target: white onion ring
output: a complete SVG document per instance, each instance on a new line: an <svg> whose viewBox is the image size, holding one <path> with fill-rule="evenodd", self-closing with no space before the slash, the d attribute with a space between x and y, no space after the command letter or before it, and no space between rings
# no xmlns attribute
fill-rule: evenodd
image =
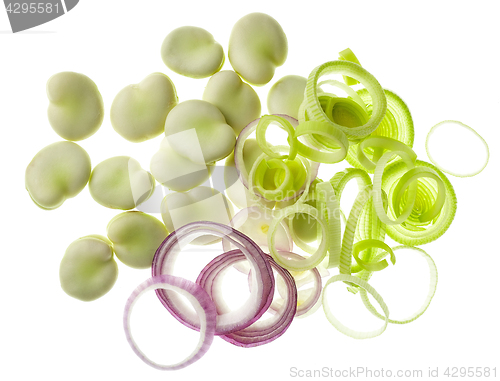
<svg viewBox="0 0 500 381"><path fill-rule="evenodd" d="M124 328L127 340L133 350L142 361L156 369L163 370L176 370L181 369L193 363L201 358L208 350L212 343L214 337L216 324L216 310L213 302L203 288L196 284L186 279L167 275L160 276L151 278L142 283L135 289L126 302L123 319ZM180 362L170 365L159 364L151 360L140 350L131 333L130 322L130 318L132 310L137 300L147 291L161 289L170 290L180 294L187 298L195 309L200 321L200 338L197 346L190 355Z"/></svg>

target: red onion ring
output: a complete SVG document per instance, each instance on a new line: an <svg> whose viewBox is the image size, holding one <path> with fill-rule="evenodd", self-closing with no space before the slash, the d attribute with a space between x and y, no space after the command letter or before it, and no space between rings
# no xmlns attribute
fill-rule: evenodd
<svg viewBox="0 0 500 381"><path fill-rule="evenodd" d="M166 275L151 278L142 283L135 289L126 302L123 319L123 323L127 341L130 345L138 357L147 364L159 370L176 370L181 369L193 363L201 358L208 350L212 343L214 337L216 324L216 310L213 302L205 290L197 284L183 278ZM183 360L177 363L170 365L159 364L149 359L139 348L132 336L130 326L130 318L132 310L137 300L147 291L161 289L167 289L183 295L189 300L200 318L200 339L197 346L191 354Z"/></svg>
<svg viewBox="0 0 500 381"><path fill-rule="evenodd" d="M312 282L313 284L311 291L305 301L298 306L295 316L298 317L303 315L310 311L317 304L322 292L322 281L320 273L316 267L305 271L310 272L307 276L302 278L298 278L292 273L298 291L298 297L307 290L300 291L299 288ZM298 254L291 252L278 251L279 254L288 259L295 259L300 260L304 258ZM278 311L279 306L274 300L270 307L271 310ZM284 298L282 288L278 282L277 289L280 295Z"/></svg>
<svg viewBox="0 0 500 381"><path fill-rule="evenodd" d="M152 275L155 276L172 273L174 264L183 247L199 236L207 234L218 236L227 240L242 252L250 263L256 287L252 289L250 297L244 305L236 310L217 316L216 335L222 335L237 331L247 327L260 318L269 307L272 301L275 284L271 266L258 245L245 235L229 226L207 221L201 221L188 224L171 233L158 248L153 259L152 268ZM156 290L157 295L163 305L181 322L192 329L199 330L200 324L197 318L178 295L164 290Z"/></svg>
<svg viewBox="0 0 500 381"><path fill-rule="evenodd" d="M266 344L275 340L283 334L291 324L296 313L297 305L297 290L294 279L288 271L277 264L269 255L265 254L265 256L274 270L281 276L285 283L287 296L285 302L273 317L262 321L257 321L244 329L220 336L225 340L235 345L246 348L258 346ZM244 254L239 250L234 250L220 255L210 262L201 272L196 282L205 289L216 305L217 312L227 310L228 308L222 297L220 290L224 273L234 265L246 259Z"/></svg>

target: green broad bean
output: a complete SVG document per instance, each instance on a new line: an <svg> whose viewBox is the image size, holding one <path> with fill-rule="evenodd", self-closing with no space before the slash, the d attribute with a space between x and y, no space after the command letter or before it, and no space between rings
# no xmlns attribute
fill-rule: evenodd
<svg viewBox="0 0 500 381"><path fill-rule="evenodd" d="M267 107L270 114L285 114L297 119L300 106L303 102L307 79L301 76L293 75L288 75L278 80L271 88L268 93L267 103Z"/></svg>
<svg viewBox="0 0 500 381"><path fill-rule="evenodd" d="M165 126L165 133L171 146L177 153L193 162L210 164L225 158L233 151L236 140L236 135L232 127L227 124L224 116L218 108L210 103L202 100L190 100L180 103L167 115ZM190 130L195 130L196 135L192 135L192 139L185 139L184 135L178 133ZM192 148L199 146L201 150L201 156L199 151Z"/></svg>
<svg viewBox="0 0 500 381"><path fill-rule="evenodd" d="M164 40L161 49L161 54L163 61L168 68L181 75L193 78L205 78L214 74L220 70L224 64L225 58L223 49L221 45L215 41L213 35L201 28L192 26L184 26L176 29L169 33Z"/></svg>
<svg viewBox="0 0 500 381"><path fill-rule="evenodd" d="M90 158L86 151L77 144L72 142L63 141L51 144L39 151L34 157L26 169L25 176L25 186L35 204L41 208L48 210L55 209L62 205L66 199L74 197L84 189L90 177L91 171L91 163Z"/></svg>
<svg viewBox="0 0 500 381"><path fill-rule="evenodd" d="M177 105L178 101L175 87L169 77L161 73L153 73L144 78L139 84L132 84L122 89L116 96L111 106L110 116L112 125L116 132L126 139L132 142L142 142L153 138L163 133L166 118L171 109Z"/></svg>
<svg viewBox="0 0 500 381"><path fill-rule="evenodd" d="M210 176L214 166L200 163L203 159L199 145L193 149L200 153L200 158L197 162L193 162L177 153L171 146L167 138L164 138L161 144L158 152L154 154L151 160L150 169L152 174L158 182L172 190L177 191L187 191L205 182ZM179 133L183 137L191 140L195 143L199 143L194 130L187 130Z"/></svg>
<svg viewBox="0 0 500 381"><path fill-rule="evenodd" d="M152 175L141 167L138 161L127 156L118 156L104 160L95 167L92 172L89 183L89 187L90 193L94 200L100 204L109 208L127 210L132 209L146 200L153 194L155 186L155 181Z"/></svg>
<svg viewBox="0 0 500 381"><path fill-rule="evenodd" d="M244 80L253 85L263 85L269 82L273 78L276 67L283 65L286 60L288 52L288 44L286 36L283 30L277 21L269 15L261 13L251 13L241 18L234 26L231 32L229 41L228 56L230 62L235 72L239 74Z"/></svg>
<svg viewBox="0 0 500 381"><path fill-rule="evenodd" d="M254 89L249 85L242 81L238 74L233 71L225 70L217 73L210 78L203 94L203 100L207 101L216 106L221 111L225 118L227 123L232 127L237 136L242 129L252 121L260 117L261 109L261 104L258 96Z"/></svg>
<svg viewBox="0 0 500 381"><path fill-rule="evenodd" d="M114 217L109 223L107 227L107 234L109 239L113 245L113 249L117 258L123 263L130 267L142 269L151 267L152 261L155 253L160 244L167 237L168 232L163 223L154 217L142 212L136 211L124 212Z"/></svg>
<svg viewBox="0 0 500 381"><path fill-rule="evenodd" d="M73 72L60 72L50 77L46 86L46 90L49 101L48 114L49 123L57 134L66 140L77 141L85 139L93 135L100 127L102 123L104 115L104 107L102 97L95 83L88 77L82 74Z"/></svg>
<svg viewBox="0 0 500 381"><path fill-rule="evenodd" d="M113 255L113 250L110 241L105 237L98 235L90 235L78 239L70 244L65 253L60 264L59 274L61 286L64 292L77 299L84 301L91 301L99 298L106 294L115 284L118 274L118 267Z"/></svg>

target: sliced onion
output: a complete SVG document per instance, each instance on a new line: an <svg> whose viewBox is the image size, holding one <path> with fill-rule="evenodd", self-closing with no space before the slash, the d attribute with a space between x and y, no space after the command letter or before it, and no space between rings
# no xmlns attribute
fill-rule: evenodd
<svg viewBox="0 0 500 381"><path fill-rule="evenodd" d="M253 347L265 344L275 340L283 334L288 328L292 322L296 312L297 306L297 291L294 280L290 273L277 264L269 255L265 254L266 258L272 267L280 276L284 280L286 287L286 297L285 302L273 317L261 321L257 321L244 329L220 336L225 340L235 345L243 347ZM219 313L223 313L229 309L222 297L221 286L223 276L233 265L246 260L245 255L238 250L233 250L217 257L206 266L200 274L196 282L202 286L208 293L214 302ZM254 284L252 280L250 289L252 289Z"/></svg>
<svg viewBox="0 0 500 381"><path fill-rule="evenodd" d="M185 246L194 239L205 234L217 236L227 240L244 254L251 265L253 280L257 286L252 288L250 296L246 303L238 309L218 316L215 335L227 334L247 327L260 318L271 304L274 293L274 280L271 267L260 247L244 234L228 226L211 222L201 221L188 224L171 233L159 247L153 259L152 268L152 276L172 273L177 257ZM157 290L156 292L162 304L180 321L187 326L196 330L200 329L200 323L196 316L176 294L163 290Z"/></svg>
<svg viewBox="0 0 500 381"><path fill-rule="evenodd" d="M198 285L186 279L169 275L160 275L162 276L153 277L140 284L130 296L126 302L123 319L124 328L127 340L133 350L139 358L147 364L159 370L177 370L185 367L200 359L208 350L212 343L214 337L216 325L216 309L214 304L205 290ZM171 290L187 298L193 307L199 319L200 334L200 338L197 346L191 354L183 360L177 363L169 365L159 364L148 358L139 348L132 335L130 325L130 318L134 305L141 296L148 291L157 289Z"/></svg>
<svg viewBox="0 0 500 381"><path fill-rule="evenodd" d="M322 281L320 273L316 267L302 272L291 271L290 273L294 279L297 289L297 310L295 316L297 317L302 316L309 312L317 303L320 298L322 290ZM270 307L270 309L277 312L287 300L284 300L287 295L287 284L279 278L276 282L276 287L280 296L284 299L278 300L274 300ZM288 259L299 260L304 260L305 258L293 252L289 252L279 251L280 256ZM301 290L299 289L303 287L312 283L312 287Z"/></svg>

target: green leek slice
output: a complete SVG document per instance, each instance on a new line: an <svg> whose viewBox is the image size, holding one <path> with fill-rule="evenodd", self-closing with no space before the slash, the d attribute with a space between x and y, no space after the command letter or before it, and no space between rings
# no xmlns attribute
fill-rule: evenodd
<svg viewBox="0 0 500 381"><path fill-rule="evenodd" d="M377 163L385 150L392 151L403 151L407 153L414 162L417 158L417 156L413 150L405 144L395 139L382 136L371 136L368 137L358 144L357 154L357 158L360 164L368 171L374 171ZM366 156L365 149L368 147L372 148L373 155L371 160Z"/></svg>
<svg viewBox="0 0 500 381"><path fill-rule="evenodd" d="M397 155L401 157L404 160L396 163L403 163L403 166L410 170L414 168L414 158L404 151L390 151L383 154L377 164L375 172L373 185L374 193L373 193L375 209L380 220L387 225L399 225L406 221L412 212L417 196L418 185L416 181L409 184L404 210L397 213L395 220L391 219L386 212L384 206L382 194L382 188L383 174L385 170L387 162ZM390 201L392 199L391 194L384 188ZM403 172L398 175L403 175Z"/></svg>
<svg viewBox="0 0 500 381"><path fill-rule="evenodd" d="M339 270L341 274L351 274L352 253L353 247L355 230L362 211L371 196L373 189L371 185L369 185L359 192L351 209L345 228L341 248Z"/></svg>
<svg viewBox="0 0 500 381"><path fill-rule="evenodd" d="M470 177L479 174L486 166L489 160L489 149L485 140L472 128L458 121L447 120L439 123L431 128L426 138L425 146L428 158L433 164L443 172L444 172L457 177ZM463 168L459 171L446 168L438 163L432 153L434 146L432 143L434 134L440 130L447 127L451 127L454 129L464 129L472 133L472 139L476 138L484 147L484 158L478 157L481 155L477 155L470 159L476 161L480 158L479 164L474 166L477 168L470 170L471 169L464 170ZM467 155L467 147L464 142L464 146L460 150L456 150L455 155ZM450 144L456 144L453 140ZM470 140L466 143L470 144Z"/></svg>
<svg viewBox="0 0 500 381"><path fill-rule="evenodd" d="M353 62L361 66L361 65L358 59L349 47L339 53L339 59L341 60ZM344 75L343 77L346 84L346 85L351 86L358 84L360 82L355 79Z"/></svg>
<svg viewBox="0 0 500 381"><path fill-rule="evenodd" d="M327 223L329 240L328 253L328 261L325 268L331 268L338 267L340 263L341 243L340 203L335 194L333 186L330 182L323 182L316 185L316 189L317 198L321 206L322 213Z"/></svg>
<svg viewBox="0 0 500 381"><path fill-rule="evenodd" d="M322 298L322 303L325 314L330 323L340 332L350 337L357 339L364 339L376 337L383 333L387 327L389 318L389 310L386 304L376 290L365 281L357 277L346 274L340 274L330 278L326 283L323 289ZM334 315L331 310L327 294L328 286L335 282L344 282L351 283L363 289L368 293L371 294L380 306L385 316L383 325L378 329L371 331L357 331L350 328L341 323Z"/></svg>
<svg viewBox="0 0 500 381"><path fill-rule="evenodd" d="M420 308L415 313L404 319L388 319L388 322L394 324L406 324L414 321L422 315L426 311L429 306L436 291L438 278L437 268L432 258L423 250L417 247L399 246L392 249L395 251L402 249L411 249L420 253L425 259L429 267L429 275L430 277L428 293L424 302ZM381 319L385 320L385 317L380 314L371 303L365 290L361 288L360 293L363 302L369 311L374 315ZM383 253L376 259L378 260L387 255L387 253Z"/></svg>
<svg viewBox="0 0 500 381"><path fill-rule="evenodd" d="M366 205L362 212L356 228L355 240L360 241L373 239L384 243L386 233L386 225L381 222L377 215L374 204L373 195ZM361 252L361 259L365 262L373 262L375 257L377 256L382 249L375 247L368 247L367 249ZM351 268L351 272L362 279L368 281L369 279L369 274L367 277L367 271L364 269L356 262ZM383 190L383 200L384 208L387 209L387 196ZM350 292L356 293L358 289L349 289Z"/></svg>
<svg viewBox="0 0 500 381"><path fill-rule="evenodd" d="M431 212L439 197L439 182L427 177L420 178L412 184L417 184L417 188L415 196L414 205L408 218L401 225L393 225L387 224L387 234L398 243L409 246L417 246L434 241L445 233L453 221L456 212L457 204L457 200L455 192L452 185L448 179L438 168L431 164L423 161L417 160L415 164L416 168L424 168L433 170L441 180L444 186L446 196L443 206L434 218L430 221L421 221L422 217ZM397 184L407 170L406 166L404 162L398 161L388 166L385 170L382 179L382 189L387 192L389 200L393 199ZM389 202L388 216L393 217L397 216L394 210L394 202ZM408 199L406 200L406 206L409 204Z"/></svg>
<svg viewBox="0 0 500 381"><path fill-rule="evenodd" d="M358 185L358 189L361 190L367 186L372 184L371 178L366 171L362 169L352 168L348 168L343 171L337 172L330 180L330 182L334 188L334 189L339 200L339 203L343 191L348 182L354 179L356 179Z"/></svg>
<svg viewBox="0 0 500 381"><path fill-rule="evenodd" d="M317 266L322 262L326 255L329 245L328 227L326 222L320 212L315 208L307 204L299 202L280 210L275 211L275 215L273 215L273 222L270 224L268 232L268 247L273 258L277 263L288 270L297 271L303 271L308 270ZM312 255L300 261L283 258L278 252L275 246L275 236L278 228L283 220L288 217L298 213L304 213L309 215L317 221L321 230L321 239L318 248L314 250L310 248L305 252L312 252Z"/></svg>
<svg viewBox="0 0 500 381"><path fill-rule="evenodd" d="M377 129L370 134L370 136L382 136L397 140L412 149L414 141L414 126L412 117L408 107L404 101L396 94L389 90L383 89L387 100L387 110L385 115ZM345 159L354 167L366 169L358 160L358 146L351 146ZM373 108L370 93L365 89L360 89L357 93L365 104L368 115L371 115ZM365 153L370 157L379 154L376 149L369 147L364 149ZM368 173L373 173L374 169L367 169ZM391 162L398 159L395 157Z"/></svg>
<svg viewBox="0 0 500 381"><path fill-rule="evenodd" d="M262 151L272 158L286 159L293 160L295 157L297 152L296 145L296 139L294 138L295 130L291 123L285 119L278 116L272 115L263 115L260 119L257 125L256 130L256 139ZM266 140L266 131L269 126L273 122L275 123L288 134L287 141L290 147L288 155L281 155L270 147L269 146Z"/></svg>
<svg viewBox="0 0 500 381"><path fill-rule="evenodd" d="M280 201L298 198L298 200L304 200L308 193L312 176L309 161L298 156L292 160L272 158L263 152L254 162L248 176L248 188L250 192L256 199L262 197L270 201ZM273 146L274 153L288 152L288 147L282 146Z"/></svg>
<svg viewBox="0 0 500 381"><path fill-rule="evenodd" d="M366 105L362 98L360 97L358 93L349 86L344 83L334 80L325 80L318 83L318 90L321 90L321 87L325 85L330 85L338 88L344 91L348 96L349 97L364 109L366 109Z"/></svg>
<svg viewBox="0 0 500 381"><path fill-rule="evenodd" d="M396 259L392 249L388 245L381 241L374 239L368 239L357 242L353 247L353 252L352 254L357 263L362 269L373 272L380 271L384 269L388 266L388 262L384 259L377 261L365 261L359 258L359 253L367 249L372 248L377 248L382 249L389 253L391 257L391 261L394 266Z"/></svg>
<svg viewBox="0 0 500 381"><path fill-rule="evenodd" d="M323 152L313 148L297 140L296 143L298 153L302 156L311 160L322 163L336 163L342 161L346 156L349 144L345 135L337 129L332 128L330 124L325 122L311 121L306 121L298 125L295 132L295 137L297 138L304 135L313 135L325 137L323 142L327 142L328 145L323 144L321 147L330 152Z"/></svg>
<svg viewBox="0 0 500 381"><path fill-rule="evenodd" d="M305 107L310 120L329 123L332 127L342 132L350 139L356 140L367 136L375 130L382 120L385 114L387 106L387 101L383 89L373 75L360 66L352 62L339 60L325 63L315 68L308 77L305 94ZM363 84L370 94L373 102L373 110L370 118L366 124L356 127L348 127L340 125L331 121L325 113L318 98L318 91L317 87L319 78L329 74L340 74L349 76L359 81Z"/></svg>

